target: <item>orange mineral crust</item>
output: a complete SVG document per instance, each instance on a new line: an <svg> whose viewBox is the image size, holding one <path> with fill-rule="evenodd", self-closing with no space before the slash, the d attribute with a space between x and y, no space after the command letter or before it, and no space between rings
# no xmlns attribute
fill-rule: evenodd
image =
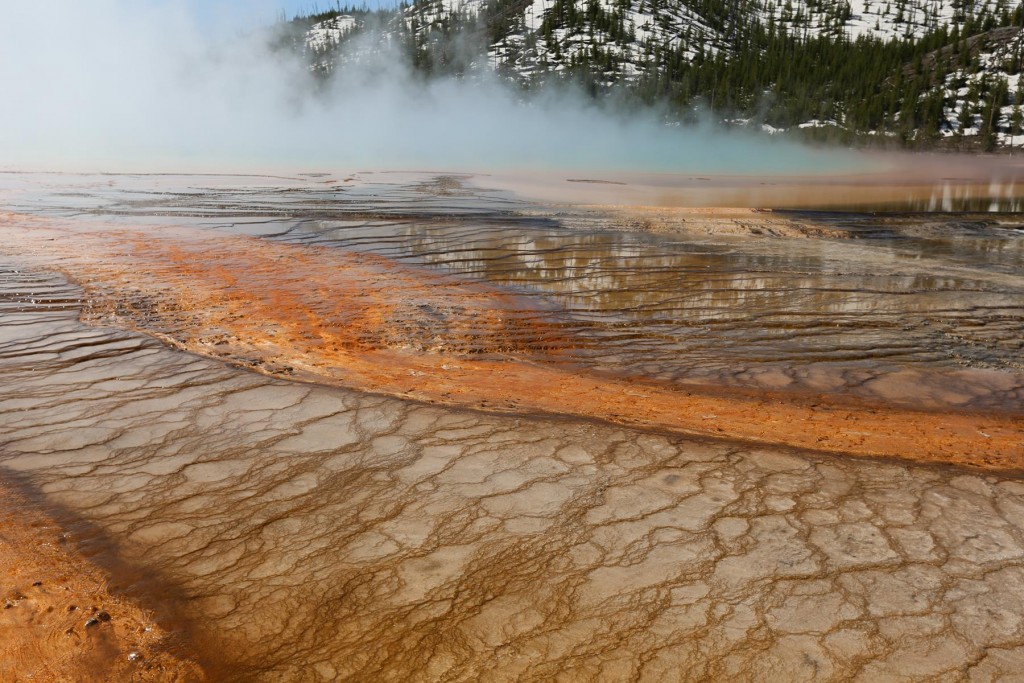
<svg viewBox="0 0 1024 683"><path fill-rule="evenodd" d="M962 464L981 468L1009 470L1024 467L1024 421L1018 415L919 411L796 392L754 391L635 381L579 370L570 363L573 339L564 335L551 312L534 308L501 289L398 263L385 257L322 247L298 246L186 228L145 232L85 224L61 225L28 216L7 214L0 219L0 236L8 253L56 266L87 288L87 320L131 327L193 352L245 365L270 374L441 403L494 410L557 413L605 420L626 425L846 454Z"/></svg>
<svg viewBox="0 0 1024 683"><path fill-rule="evenodd" d="M128 599L115 594L108 588L105 573L71 548L55 522L28 504L17 492L0 483L0 598L0 681L79 682L126 681L176 683L196 683L207 679L196 663L169 650L170 635L154 621L153 616Z"/></svg>

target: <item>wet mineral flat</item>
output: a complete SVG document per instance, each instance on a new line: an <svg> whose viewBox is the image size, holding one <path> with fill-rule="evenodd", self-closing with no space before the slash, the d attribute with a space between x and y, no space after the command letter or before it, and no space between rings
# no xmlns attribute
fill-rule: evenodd
<svg viewBox="0 0 1024 683"><path fill-rule="evenodd" d="M925 239L877 234L870 238L656 235L594 228L593 217L543 218L509 196L468 191L461 182L416 180L324 189L309 180L58 178L8 178L0 267L0 460L6 482L61 524L70 545L109 575L111 590L153 611L162 628L177 633L213 680L774 680L1012 680L1024 667L1024 486L1020 435L1021 236L1011 217L931 219ZM738 392L774 392L762 408L770 422L774 406L828 406L809 415L839 435L857 430L828 421L835 410L991 423L1006 433L961 435L972 467L846 454L842 448L799 449L713 428L719 438L624 426L587 403L539 412L521 391L516 404L487 405L429 391L440 369L460 364L485 368L498 396L504 366L528 366L624 391L639 405L656 389L737 401ZM269 260L295 248L309 260L291 275L309 286L310 325L261 355L251 336L275 324L218 240L246 239ZM322 264L394 283L401 307L372 287L355 315L338 301L330 324L361 331L342 356L326 355L321 302L341 299ZM380 355L436 359L402 376L433 405L352 373L329 377L330 359ZM219 300L201 250L205 239L235 285ZM165 240L178 244L180 258L142 261L132 290L129 264L141 254L166 253ZM936 243L973 237L993 246L949 252ZM183 305L182 264L193 264L190 306ZM986 444L998 437L1005 453L986 468ZM416 276L440 294L433 300L407 284ZM850 215L813 218L833 228ZM414 320L404 339L394 325Z"/></svg>

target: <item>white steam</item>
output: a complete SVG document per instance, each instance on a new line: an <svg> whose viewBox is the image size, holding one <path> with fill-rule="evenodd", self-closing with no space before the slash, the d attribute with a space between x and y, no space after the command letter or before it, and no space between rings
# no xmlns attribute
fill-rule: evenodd
<svg viewBox="0 0 1024 683"><path fill-rule="evenodd" d="M129 0L51 0L45 3L0 0L0 168L72 170L229 170L282 167L480 169L503 167L570 169L618 168L712 172L804 172L837 164L837 156L745 134L724 134L709 127L669 129L654 115L615 116L571 92L547 92L524 103L521 96L492 78L422 82L393 54L361 69L348 69L323 93L299 57L269 50L265 33L254 31L246 17L221 22L213 29L179 6Z"/></svg>

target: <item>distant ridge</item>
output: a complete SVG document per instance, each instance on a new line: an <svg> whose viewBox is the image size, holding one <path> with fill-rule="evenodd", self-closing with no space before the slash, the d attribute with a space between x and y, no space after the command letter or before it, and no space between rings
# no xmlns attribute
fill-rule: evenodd
<svg viewBox="0 0 1024 683"><path fill-rule="evenodd" d="M307 56L313 71L326 77L378 48L399 48L415 70L427 76L465 76L490 71L526 90L554 82L572 81L598 99L615 90L626 94L625 100L660 105L670 121L681 121L707 110L723 124L818 140L924 148L993 150L1024 145L1024 86L1021 82L1023 7L1007 0L418 0L395 10L370 11L344 7L289 22L286 42Z"/></svg>

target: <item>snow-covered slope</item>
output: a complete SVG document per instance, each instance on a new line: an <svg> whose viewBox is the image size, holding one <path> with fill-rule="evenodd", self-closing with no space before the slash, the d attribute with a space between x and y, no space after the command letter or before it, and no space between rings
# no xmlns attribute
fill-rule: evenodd
<svg viewBox="0 0 1024 683"><path fill-rule="evenodd" d="M761 4L764 17L772 17L790 27L791 31L813 36L824 33L835 34L842 33L851 38L864 36L885 39L912 36L918 37L943 25L977 16L986 11L991 12L1011 7L1005 0L766 0Z"/></svg>
<svg viewBox="0 0 1024 683"><path fill-rule="evenodd" d="M796 37L811 38L823 35L886 39L919 37L940 27L987 14L996 15L1013 10L1011 0L500 0L419 0L406 10L407 20L416 31L427 32L451 26L455 18L483 17L479 30L490 32L496 38L489 43L488 58L494 67L506 67L528 78L533 72L569 69L584 56L627 78L636 75L653 50L670 51L687 60L727 50L737 31L753 22L784 29Z"/></svg>
<svg viewBox="0 0 1024 683"><path fill-rule="evenodd" d="M418 0L394 13L373 18L375 41L348 41L366 27L365 15L337 13L312 25L305 33L304 47L312 56L313 68L325 72L344 64L359 61L361 53L380 54L376 46L401 46L416 68L430 74L466 74L483 65L524 84L559 73L581 73L599 88L616 83L635 84L654 92L692 78L685 96L740 109L725 120L766 126L770 131L832 129L846 133L890 136L909 141L986 135L1000 143L1024 144L1024 134L1011 134L1021 116L1014 103L1023 99L1020 62L1024 57L1020 29L1009 25L1020 20L1021 0ZM853 99L801 114L784 113L771 120L756 114L762 92L775 101L805 97L806 90L775 91L775 82L760 80L762 90L747 89L745 99L734 101L728 95L733 84L718 80L726 64L757 64L767 37L788 46L821 37L854 41L865 39L903 46L924 37L941 47L902 76L875 69L865 73L866 96L886 101L878 115L850 117ZM774 51L775 65L786 64L787 52ZM806 59L798 67L813 71L816 63ZM817 81L819 102L830 102L820 85ZM885 67L899 71L898 61Z"/></svg>
<svg viewBox="0 0 1024 683"><path fill-rule="evenodd" d="M308 31L305 38L306 46L315 52L323 52L336 46L350 33L358 27L357 19L350 15L340 15L314 24Z"/></svg>
<svg viewBox="0 0 1024 683"><path fill-rule="evenodd" d="M581 59L599 54L609 68L628 78L639 74L641 66L654 48L681 52L685 59L692 60L699 54L709 56L728 46L725 37L712 21L682 2L660 2L656 0L592 0L574 3L563 0L532 0L511 23L509 33L491 46L490 57L494 63L508 65L527 75L538 69L556 71L568 68Z"/></svg>
<svg viewBox="0 0 1024 683"><path fill-rule="evenodd" d="M944 137L977 135L985 124L983 109L972 105L973 95L995 81L1004 81L1007 88L1006 102L994 108L990 114L994 126L1000 131L997 135L999 143L1003 145L1024 146L1024 118L1020 105L1024 100L1024 75L1013 67L1024 49L1024 34L1015 29L1000 29L978 37L974 42L976 51L967 64L957 64L947 50L935 56L936 60L944 60L951 63L953 67L937 87L944 97L942 124L938 133ZM1014 118L1019 129L1014 135Z"/></svg>

